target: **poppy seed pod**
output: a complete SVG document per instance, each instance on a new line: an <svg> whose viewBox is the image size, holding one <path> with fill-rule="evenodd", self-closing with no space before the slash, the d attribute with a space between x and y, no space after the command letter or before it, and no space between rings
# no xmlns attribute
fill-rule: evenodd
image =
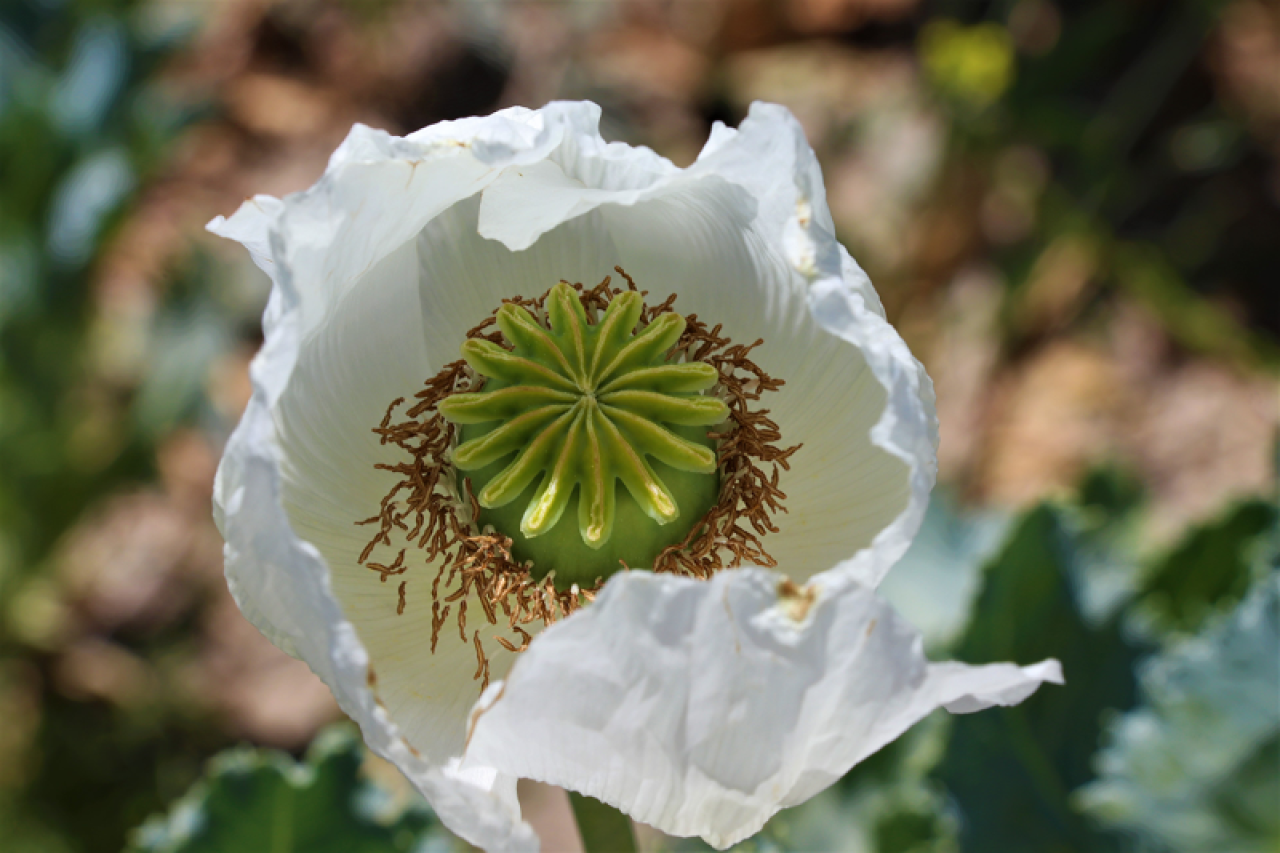
<svg viewBox="0 0 1280 853"><path fill-rule="evenodd" d="M697 161L684 170L646 149L602 141L595 104L559 103L435 125L401 139L357 125L313 188L281 200L257 196L210 230L243 243L273 282L250 404L226 448L214 492L229 585L244 614L275 643L314 668L370 744L418 786L450 829L487 850L535 850L538 840L520 816L514 782L526 776L592 796L655 828L726 847L757 832L775 811L807 800L939 706L958 713L1018 702L1062 674L1054 660L1026 667L927 662L917 635L874 590L916 535L936 476L936 423L931 382L890 324L867 277L835 239L817 162L796 120L782 108L757 103L737 131L717 124Z"/></svg>

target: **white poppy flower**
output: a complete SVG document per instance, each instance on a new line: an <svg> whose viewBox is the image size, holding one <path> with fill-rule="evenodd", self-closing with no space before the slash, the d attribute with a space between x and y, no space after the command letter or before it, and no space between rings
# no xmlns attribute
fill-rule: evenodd
<svg viewBox="0 0 1280 853"><path fill-rule="evenodd" d="M753 834L778 810L809 799L937 707L961 713L1022 701L1044 681L1061 682L1058 664L973 666L925 661L918 636L874 590L917 532L935 477L936 426L931 382L890 325L865 274L835 240L818 165L796 120L781 107L757 104L737 131L717 124L696 163L682 170L651 151L602 141L593 103L559 103L435 125L404 138L356 125L315 187L282 200L259 196L209 228L244 244L274 284L264 320L266 341L252 368L253 396L219 467L215 498L230 587L245 615L279 647L306 661L331 688L372 749L401 767L455 833L488 850L528 850L538 845L515 800L515 779L525 776L588 794L670 834L701 837L721 849ZM354 523L375 512L396 477L374 467L398 461L373 431L391 399L410 396L457 355L468 331L511 296L535 297L560 279L593 283L620 264L655 301L677 293L676 307L722 328L736 342L764 341L751 357L787 383L766 402L786 445L801 444L781 478L787 511L763 542L778 567L728 569L706 580L644 571L618 572L590 605L540 632L524 652L506 652L483 620L477 639L495 682L480 696L475 649L447 628L434 651L429 566L410 566L407 603L360 562L371 531Z"/></svg>

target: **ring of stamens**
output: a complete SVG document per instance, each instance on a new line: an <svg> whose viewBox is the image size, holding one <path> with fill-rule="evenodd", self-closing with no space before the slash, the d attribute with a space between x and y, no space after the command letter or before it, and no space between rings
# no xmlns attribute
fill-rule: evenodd
<svg viewBox="0 0 1280 853"><path fill-rule="evenodd" d="M480 504L486 511L479 521L513 533L520 559L531 559L542 572L554 567L563 583L586 583L617 570L620 561L640 565L652 564L661 546L680 539L717 499L718 483L715 443L707 433L728 419L728 407L719 397L701 393L718 382L718 371L708 363L667 358L687 327L684 317L671 310L634 333L645 305L639 292L625 291L612 298L603 314L590 316L572 285L560 283L545 296L546 316L542 321L520 305L504 304L494 316L509 346L471 338L461 346L464 361L485 379L482 390L456 393L440 401L437 410L462 430L451 460L458 470L473 479ZM614 536L615 521L626 529L626 536ZM576 498L577 512L565 514Z"/></svg>
<svg viewBox="0 0 1280 853"><path fill-rule="evenodd" d="M522 652L532 639L524 625L554 622L592 601L604 580L557 589L553 571L535 579L532 563L521 563L512 556L513 539L478 523L482 510L468 478L460 476L451 460L459 438L459 429L439 412L440 403L452 396L479 392L486 381L462 359L448 364L415 395L414 402L396 419L405 398L393 400L375 431L383 445L394 445L409 457L403 461L375 466L401 477L382 501L377 514L355 523L379 528L361 554L358 562L379 575L381 581L399 577L397 614L403 613L408 603L408 547L421 551L424 564L441 560L431 583L433 653L452 614L461 640L476 647L477 677L487 687L490 667L477 629L467 634L467 601L477 600L487 623L511 631L511 637L494 637L507 651ZM738 346L694 315L686 316L684 330L667 355L671 362L709 364L718 376L710 392L728 407L727 427L708 436L717 442L716 461L720 484L718 500L680 541L668 545L656 558L651 570L705 579L722 569L745 565L776 566L760 538L777 530L772 516L785 510L778 477L799 445L780 449L781 433L765 409L752 408L766 392L775 391L783 384L752 361L749 354L763 341ZM593 288L571 285L583 309L594 316L606 311L615 298L629 292L647 296L621 268L616 268L628 288L614 288L609 276ZM465 335L469 340L509 349L511 345L497 326L497 310ZM674 313L675 294L657 305L642 305L637 321L641 332L665 314ZM546 322L549 292L540 297L505 300ZM407 543L390 563L370 560L377 547L391 547L393 531Z"/></svg>

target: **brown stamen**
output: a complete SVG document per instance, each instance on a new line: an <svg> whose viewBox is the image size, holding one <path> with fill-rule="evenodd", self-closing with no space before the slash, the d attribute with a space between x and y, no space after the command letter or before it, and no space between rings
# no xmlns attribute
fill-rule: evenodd
<svg viewBox="0 0 1280 853"><path fill-rule="evenodd" d="M478 630L473 635L473 641L476 652L478 663L477 672L473 675L473 679L479 679L483 678L481 686L481 693L487 688L489 681L489 662L485 654Z"/></svg>

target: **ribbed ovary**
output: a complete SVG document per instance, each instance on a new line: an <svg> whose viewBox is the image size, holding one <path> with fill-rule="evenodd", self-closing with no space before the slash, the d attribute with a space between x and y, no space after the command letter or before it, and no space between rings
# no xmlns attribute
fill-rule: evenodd
<svg viewBox="0 0 1280 853"><path fill-rule="evenodd" d="M717 468L714 450L673 433L667 426L712 426L728 418L728 407L718 398L699 394L715 384L719 375L712 365L700 362L667 363L667 356L686 328L685 318L673 312L660 314L634 335L644 307L640 293L629 291L616 295L598 322L591 324L574 288L562 283L551 289L546 301L549 330L523 307L508 303L496 313L497 326L514 348L511 352L488 340L470 339L461 348L468 365L488 379L481 392L453 394L438 405L442 416L457 424L503 423L486 434L460 444L454 452L453 462L460 471L477 470L515 453L511 461L481 489L476 498L486 508L502 507L519 497L538 477L542 479L520 522L521 534L532 539L556 526L578 488L578 525L583 542L597 550L609 540L614 525L616 481L621 480L630 496L655 522L666 525L681 515L677 500L646 460L650 456L677 470L713 474Z"/></svg>

